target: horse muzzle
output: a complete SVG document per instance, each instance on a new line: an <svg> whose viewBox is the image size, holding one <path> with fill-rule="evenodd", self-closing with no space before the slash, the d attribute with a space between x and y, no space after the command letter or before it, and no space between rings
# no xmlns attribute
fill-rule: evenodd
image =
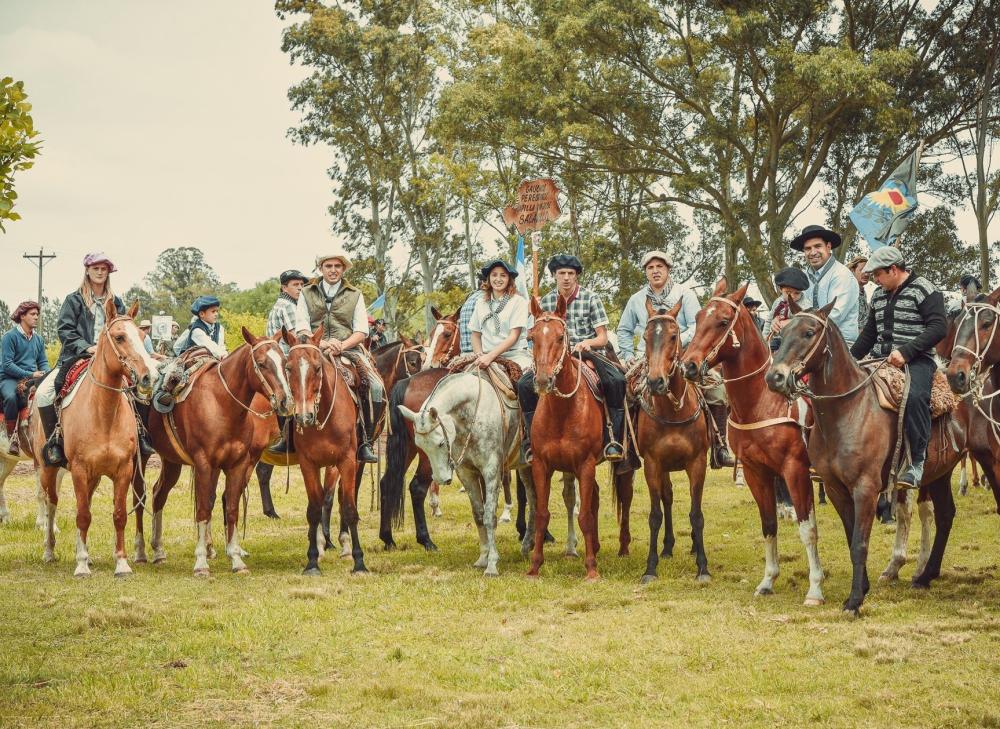
<svg viewBox="0 0 1000 729"><path fill-rule="evenodd" d="M647 386L650 392L656 395L664 395L667 391L667 381L665 377L661 376L655 377L649 376L647 379Z"/></svg>
<svg viewBox="0 0 1000 729"><path fill-rule="evenodd" d="M680 364L685 378L692 382L700 384L708 369L707 362L703 362L701 368L692 360L688 360Z"/></svg>
<svg viewBox="0 0 1000 729"><path fill-rule="evenodd" d="M774 364L767 372L765 376L765 380L769 389L786 397L792 398L795 388L796 378L787 364Z"/></svg>
<svg viewBox="0 0 1000 729"><path fill-rule="evenodd" d="M953 360L953 365L947 371L947 379L950 387L955 394L960 395L964 395L970 392L972 385L972 379L967 370L963 367L956 367Z"/></svg>
<svg viewBox="0 0 1000 729"><path fill-rule="evenodd" d="M153 378L148 372L135 380L136 384L136 391L138 395L144 399L148 399L153 394Z"/></svg>

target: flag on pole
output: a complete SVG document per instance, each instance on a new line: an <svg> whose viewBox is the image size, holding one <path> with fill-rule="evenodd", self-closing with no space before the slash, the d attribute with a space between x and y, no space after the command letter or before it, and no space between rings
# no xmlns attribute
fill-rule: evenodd
<svg viewBox="0 0 1000 729"><path fill-rule="evenodd" d="M515 280L517 292L527 299L528 295L527 270L525 254L524 239L524 235L518 235L518 244L515 261L515 269L519 275Z"/></svg>
<svg viewBox="0 0 1000 729"><path fill-rule="evenodd" d="M909 223L918 207L917 186L917 171L923 144L921 143L911 156L901 163L879 189L864 196L848 215L860 234L866 239L872 251L887 245L892 245Z"/></svg>
<svg viewBox="0 0 1000 729"><path fill-rule="evenodd" d="M367 309L367 313L375 318L383 318L385 302L385 294L384 292L377 297Z"/></svg>

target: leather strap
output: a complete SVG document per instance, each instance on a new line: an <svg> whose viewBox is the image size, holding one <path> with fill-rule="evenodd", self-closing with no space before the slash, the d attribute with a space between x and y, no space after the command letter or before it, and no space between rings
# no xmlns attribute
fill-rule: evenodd
<svg viewBox="0 0 1000 729"><path fill-rule="evenodd" d="M193 460L181 443L172 411L164 416L167 425L165 432L170 443L176 454L184 464L194 467Z"/></svg>

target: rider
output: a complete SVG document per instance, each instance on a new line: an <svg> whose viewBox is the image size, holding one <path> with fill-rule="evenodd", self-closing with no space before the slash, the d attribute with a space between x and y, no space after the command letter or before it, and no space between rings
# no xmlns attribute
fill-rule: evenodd
<svg viewBox="0 0 1000 729"><path fill-rule="evenodd" d="M17 386L22 380L41 377L50 370L45 351L45 343L41 335L35 331L39 322L40 305L33 301L24 301L18 305L11 317L16 326L4 334L0 343L0 399L3 403L9 447L8 454L14 456L20 455L16 426L19 412L26 402L26 393L19 397Z"/></svg>
<svg viewBox="0 0 1000 729"><path fill-rule="evenodd" d="M608 343L607 332L608 318L602 303L595 293L579 285L578 279L583 270L582 264L576 256L558 253L548 262L548 268L556 280L557 288L544 296L540 301L541 308L552 313L557 307L559 296L566 301L566 331L572 352L593 364L600 380L612 427L611 439L604 451L605 458L611 462L621 461L625 455L623 450L625 381L623 374L616 365L596 351L604 349ZM527 371L517 383L518 395L524 417L525 433L522 447L525 462L531 462L530 430L538 400L534 385L534 371Z"/></svg>
<svg viewBox="0 0 1000 729"><path fill-rule="evenodd" d="M870 307L868 301L865 289L865 285L869 282L869 275L864 272L864 267L868 260L868 256L860 255L852 259L847 265L848 269L851 271L858 283L859 331L864 328L867 321Z"/></svg>
<svg viewBox="0 0 1000 729"><path fill-rule="evenodd" d="M298 270L292 269L282 272L279 277L280 292L269 313L265 332L265 336L272 337L283 329L294 334L296 330L296 309L303 287L309 279ZM293 452L293 429L289 428L286 438L286 418L278 416L281 433L279 440L268 449L271 453L284 454ZM282 339L278 344L287 356L289 345Z"/></svg>
<svg viewBox="0 0 1000 729"><path fill-rule="evenodd" d="M36 391L36 401L46 441L43 456L49 466L66 466L62 435L56 428L58 420L55 401L70 368L79 360L90 358L96 352L98 339L105 326L105 303L109 297L113 300L118 316L127 313L123 301L113 293L109 276L117 270L111 260L101 252L88 254L83 258L84 276L79 288L64 299L57 322L57 334L62 346L56 369L42 380ZM153 451L143 431L140 427L139 447L143 455L151 455Z"/></svg>
<svg viewBox="0 0 1000 729"><path fill-rule="evenodd" d="M641 267L646 276L648 283L630 297L623 311L616 331L618 340L621 360L628 366L636 359L643 356L645 348L643 336L648 317L646 306L647 299L656 310L672 308L680 299L683 303L677 318L681 345L686 346L694 336L696 316L700 308L695 294L686 286L673 282L670 274L673 262L664 251L654 250L644 254L641 260ZM638 338L638 348L634 345Z"/></svg>
<svg viewBox="0 0 1000 729"><path fill-rule="evenodd" d="M529 309L527 300L516 291L515 280L519 273L503 260L497 259L483 266L480 273L482 296L477 302L469 323L473 352L478 355L477 364L485 369L501 356L516 362L523 370L533 367L533 359L527 347L526 332L528 327Z"/></svg>
<svg viewBox="0 0 1000 729"><path fill-rule="evenodd" d="M331 356L347 356L360 370L364 370L369 387L370 403L364 403L360 410L362 431L358 451L359 461L373 464L378 460L372 448L372 437L384 403L384 387L375 367L361 345L368 335L367 313L363 293L343 278L352 265L347 253L337 251L316 257L316 267L322 277L304 286L297 303L296 314L296 334L309 335L319 326L323 326L323 338L319 347Z"/></svg>
<svg viewBox="0 0 1000 729"><path fill-rule="evenodd" d="M743 299L743 304L748 311L754 324L759 331L763 332L764 323L759 314L759 308L762 302L751 297L748 296Z"/></svg>
<svg viewBox="0 0 1000 729"><path fill-rule="evenodd" d="M384 346L388 343L386 332L386 323L384 319L380 318L376 319L369 317L369 330L370 334L371 348L374 349Z"/></svg>
<svg viewBox="0 0 1000 729"><path fill-rule="evenodd" d="M181 337L175 345L174 351L178 356L191 349L198 347L206 348L211 355L219 359L225 358L228 353L225 343L225 331L223 326L219 321L221 303L217 297L208 295L203 295L196 298L190 308L193 317L189 325L186 335Z"/></svg>
<svg viewBox="0 0 1000 729"><path fill-rule="evenodd" d="M918 486L922 477L931 427L930 396L936 365L933 354L935 345L945 337L947 328L943 296L928 280L907 270L901 252L893 246L885 246L874 251L864 269L880 287L872 297L870 316L864 329L851 349L851 354L858 359L873 351L876 356L887 357L889 364L898 368L908 367L909 385L904 413L904 428L909 445L910 463L897 480L898 487L911 488Z"/></svg>
<svg viewBox="0 0 1000 729"><path fill-rule="evenodd" d="M804 253L809 267L807 274L811 285L803 296L804 308L821 308L836 299L836 303L828 318L836 324L849 346L857 339L859 330L858 313L858 283L851 271L833 255L832 251L841 245L841 237L837 232L812 224L803 229L802 233L791 241L790 248ZM784 322L778 322L777 333L784 326Z"/></svg>
<svg viewBox="0 0 1000 729"><path fill-rule="evenodd" d="M764 336L770 341L772 353L780 347L781 339L778 333L783 325L791 316L791 303L798 303L801 299L803 292L809 288L809 280L805 273L794 267L787 267L777 272L774 277L774 283L781 295L773 302L770 313L770 322ZM778 322L782 322L776 328L775 324Z"/></svg>

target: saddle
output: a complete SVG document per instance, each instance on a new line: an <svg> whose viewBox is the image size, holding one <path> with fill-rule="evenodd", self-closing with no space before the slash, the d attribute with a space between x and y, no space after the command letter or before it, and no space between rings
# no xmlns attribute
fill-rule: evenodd
<svg viewBox="0 0 1000 729"><path fill-rule="evenodd" d="M644 357L639 359L625 374L626 384L626 397L631 400L638 399L645 391L647 387L648 362Z"/></svg>
<svg viewBox="0 0 1000 729"><path fill-rule="evenodd" d="M905 371L889 366L882 366L874 375L873 380L881 407L894 412L898 412L903 394L905 379ZM952 413L957 407L959 402L950 388L943 370L938 369L933 377L930 402L931 414L933 420ZM864 365L869 371L878 365L875 363Z"/></svg>
<svg viewBox="0 0 1000 729"><path fill-rule="evenodd" d="M517 402L516 384L523 374L521 367L515 361L499 356L486 371L488 377L495 390L506 399L513 402ZM475 361L478 355L472 354L454 356L447 364L446 367L450 373L472 371L475 367Z"/></svg>
<svg viewBox="0 0 1000 729"><path fill-rule="evenodd" d="M71 366L67 372L62 386L57 394L57 400L64 401L70 393L75 387L80 377L87 369L92 362L92 358L88 357L80 359Z"/></svg>
<svg viewBox="0 0 1000 729"><path fill-rule="evenodd" d="M218 361L206 348L195 347L168 361L161 368L152 399L153 408L162 414L170 413L177 404L184 401L190 394L196 381Z"/></svg>
<svg viewBox="0 0 1000 729"><path fill-rule="evenodd" d="M593 364L584 359L582 370L582 378L598 402L604 403L604 397L599 377Z"/></svg>

